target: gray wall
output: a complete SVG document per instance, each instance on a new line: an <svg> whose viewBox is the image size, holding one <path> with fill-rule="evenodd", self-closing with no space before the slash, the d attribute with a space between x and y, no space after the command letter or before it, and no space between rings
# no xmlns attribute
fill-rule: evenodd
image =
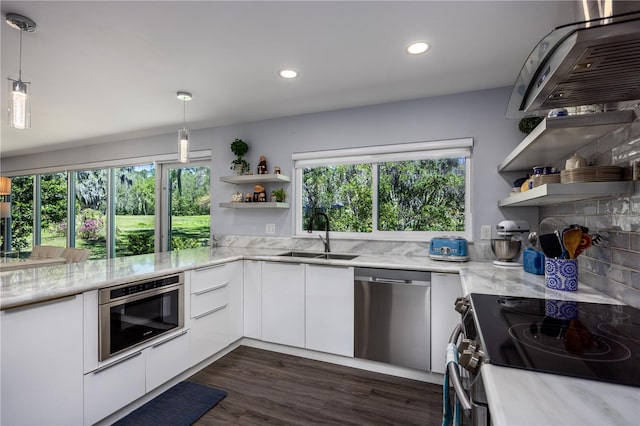
<svg viewBox="0 0 640 426"><path fill-rule="evenodd" d="M250 144L250 150L247 156L254 172L260 155L266 155L270 170L279 165L285 174L293 174L291 154L296 152L472 137L474 141L472 164L472 205L473 239L479 240L481 225L493 225L505 218L527 219L533 226L537 221L537 208L498 209L496 201L508 195L514 175L501 176L496 171L500 161L521 141L522 136L517 129L517 121L504 119L510 88L496 89L342 110L288 117L244 124L191 131L192 149L212 149L212 229L215 234L264 235L266 223L276 224L276 236L289 236L292 232L293 210L243 210L218 208L218 202L228 202L235 191L250 192L251 186L241 188L218 181L220 176L233 174L229 168L233 155L228 147L233 138L242 138ZM148 138L4 159L2 163L3 175L13 171L155 154L176 153L176 135L172 133ZM293 192L293 185L289 185L287 189L291 198Z"/></svg>
<svg viewBox="0 0 640 426"><path fill-rule="evenodd" d="M635 194L619 198L584 201L540 208L540 219L550 217L562 219L567 223L577 223L587 226L591 234L600 234L603 238L602 245L591 247L578 257L580 281L589 285L630 305L640 308L640 182L635 182ZM578 154L587 159L591 165L617 165L625 168L628 176L631 163L640 160L640 153L637 149L640 139L640 118L579 150ZM635 112L640 115L640 108Z"/></svg>

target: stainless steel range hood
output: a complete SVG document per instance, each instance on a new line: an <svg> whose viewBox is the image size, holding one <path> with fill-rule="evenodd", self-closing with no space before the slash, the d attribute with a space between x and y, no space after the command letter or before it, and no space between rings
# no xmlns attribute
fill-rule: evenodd
<svg viewBox="0 0 640 426"><path fill-rule="evenodd" d="M538 43L527 59L515 83L506 113L507 118L520 118L525 116L544 115L554 108L583 106L597 104L607 110L625 109L640 102L640 1L606 1L581 2L581 21L556 28Z"/></svg>

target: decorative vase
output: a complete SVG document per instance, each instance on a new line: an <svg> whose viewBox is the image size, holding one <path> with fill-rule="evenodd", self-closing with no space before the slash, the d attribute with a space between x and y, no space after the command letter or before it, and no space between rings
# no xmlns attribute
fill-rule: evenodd
<svg viewBox="0 0 640 426"><path fill-rule="evenodd" d="M241 164L235 164L234 167L234 169L238 176L243 174L243 165Z"/></svg>

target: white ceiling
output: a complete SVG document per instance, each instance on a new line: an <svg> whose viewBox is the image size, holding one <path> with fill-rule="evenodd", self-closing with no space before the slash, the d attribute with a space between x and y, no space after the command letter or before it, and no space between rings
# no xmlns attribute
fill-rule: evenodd
<svg viewBox="0 0 640 426"><path fill-rule="evenodd" d="M187 127L192 129L253 121L263 119L513 85L522 63L537 41L554 27L571 21L573 5L564 1L412 1L260 2L176 1L2 1L0 11L23 14L38 23L36 32L23 34L23 80L32 82L32 129L19 131L7 127L7 113L2 114L0 153L3 157L175 131L182 125L182 103L174 97L177 90L192 91L194 99L187 106ZM1 78L17 77L19 32L2 22ZM409 56L403 50L413 40L426 40L433 46L425 55ZM301 73L296 80L283 80L276 71L289 66ZM3 82L1 103L7 105L7 82Z"/></svg>

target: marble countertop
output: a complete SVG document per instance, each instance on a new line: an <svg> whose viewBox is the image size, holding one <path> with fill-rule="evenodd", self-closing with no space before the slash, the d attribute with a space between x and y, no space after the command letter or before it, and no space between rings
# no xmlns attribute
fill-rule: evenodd
<svg viewBox="0 0 640 426"><path fill-rule="evenodd" d="M222 247L216 248L206 247L175 252L134 256L112 259L0 272L0 310L72 295L95 289L216 264L245 259L285 262L299 262L341 266L354 266L422 270L436 272L460 273L464 293L481 293L617 304L621 303L582 284L574 294L546 289L543 277L526 273L520 268L499 268L488 262L470 262L460 263L436 261L420 256L360 255L352 260L327 260L278 257L288 249L242 248ZM640 388L619 385L485 364L481 370L488 397L493 425L640 425Z"/></svg>
<svg viewBox="0 0 640 426"><path fill-rule="evenodd" d="M219 247L215 248L204 247L195 249L163 253L133 256L104 260L90 260L84 262L0 272L0 310L68 296L99 288L111 286L142 279L179 272L198 267L244 259L248 259L285 262L299 262L341 266L356 266L398 268L457 273L460 265L455 263L433 261L425 257L413 256L395 256L361 255L352 261L291 258L277 255L291 250L283 249Z"/></svg>

